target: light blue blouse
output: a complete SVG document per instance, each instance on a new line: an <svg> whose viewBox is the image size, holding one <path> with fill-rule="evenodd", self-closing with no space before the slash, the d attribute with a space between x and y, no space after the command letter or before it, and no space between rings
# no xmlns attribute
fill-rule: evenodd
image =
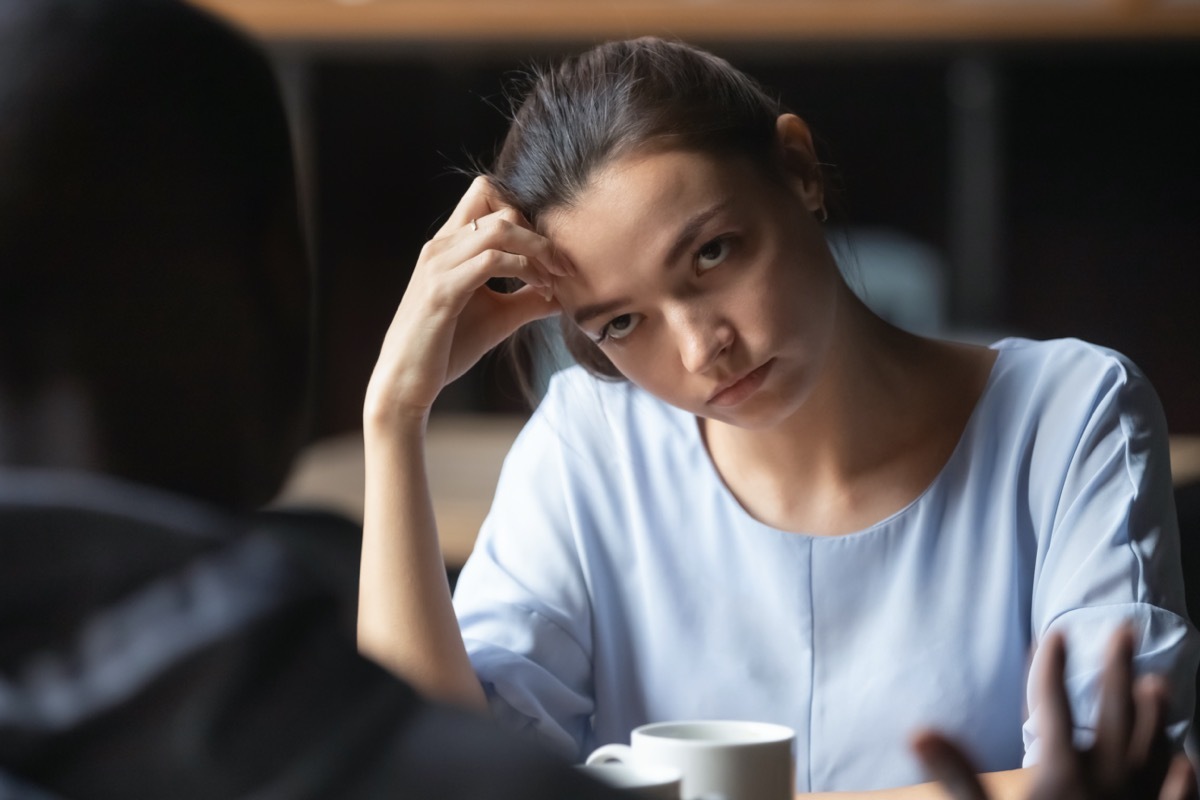
<svg viewBox="0 0 1200 800"><path fill-rule="evenodd" d="M998 356L987 387L947 465L925 492L904 509L863 531L833 538L774 530L749 516L720 480L700 438L696 419L628 384L598 381L575 367L560 373L505 462L493 506L456 590L455 603L467 649L498 717L575 759L607 742L627 742L632 728L654 720L734 717L787 724L797 731L797 791L863 790L916 783L925 778L908 749L908 735L917 726L936 726L961 740L984 771L1014 768L1037 760L1036 696L1026 691L1030 654L1050 629L1066 631L1069 646L1068 683L1080 739L1088 737L1108 634L1120 620L1134 620L1140 633L1136 668L1168 675L1174 692L1173 733L1181 738L1191 717L1199 638L1186 616L1164 420L1156 395L1137 368L1117 353L1075 340L1040 342L1011 339L994 344Z"/></svg>

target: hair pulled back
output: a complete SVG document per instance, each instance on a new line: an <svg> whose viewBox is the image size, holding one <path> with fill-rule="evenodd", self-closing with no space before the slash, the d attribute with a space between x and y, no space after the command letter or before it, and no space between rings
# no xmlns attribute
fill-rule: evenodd
<svg viewBox="0 0 1200 800"><path fill-rule="evenodd" d="M766 93L755 81L719 57L684 43L648 37L606 43L569 58L552 68L533 72L531 84L514 117L489 177L503 199L534 224L547 212L571 207L600 168L630 153L675 150L745 156L771 173L778 160L775 144L776 119L783 110L779 101ZM565 317L561 321L562 336L569 354L593 374L614 380L622 377L600 349ZM515 344L530 354L545 346L535 325L524 328Z"/></svg>

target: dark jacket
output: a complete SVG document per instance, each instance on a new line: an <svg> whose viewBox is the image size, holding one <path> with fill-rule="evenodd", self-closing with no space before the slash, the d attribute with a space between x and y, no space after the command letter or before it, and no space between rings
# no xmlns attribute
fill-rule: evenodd
<svg viewBox="0 0 1200 800"><path fill-rule="evenodd" d="M493 729L489 721L424 702L409 688L358 656L351 638L358 543L356 526L320 514L270 514L236 517L179 497L90 475L0 471L0 798L288 798L584 798L609 796L568 767Z"/></svg>

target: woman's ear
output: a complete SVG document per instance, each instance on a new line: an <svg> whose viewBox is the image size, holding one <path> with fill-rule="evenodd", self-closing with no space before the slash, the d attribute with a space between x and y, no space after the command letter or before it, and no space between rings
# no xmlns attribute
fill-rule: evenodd
<svg viewBox="0 0 1200 800"><path fill-rule="evenodd" d="M794 114L786 113L779 116L776 123L776 133L782 160L788 182L808 210L819 216L824 217L824 186L810 131L806 123Z"/></svg>

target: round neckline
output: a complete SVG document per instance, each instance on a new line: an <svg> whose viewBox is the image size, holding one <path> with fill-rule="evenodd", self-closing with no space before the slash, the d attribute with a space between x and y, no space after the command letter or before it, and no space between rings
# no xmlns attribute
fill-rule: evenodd
<svg viewBox="0 0 1200 800"><path fill-rule="evenodd" d="M698 453L707 480L713 485L724 503L732 508L743 522L766 532L816 541L841 541L866 536L886 528L918 507L945 479L963 455L968 440L974 437L974 431L982 414L982 410L990 401L1002 359L1007 351L1008 338L988 345L996 354L983 388L949 456L933 478L910 502L883 518L861 529L841 534L821 534L799 531L789 531L766 524L749 513L728 487L718 470L704 442L699 417L667 404L668 409L682 417L689 446Z"/></svg>

